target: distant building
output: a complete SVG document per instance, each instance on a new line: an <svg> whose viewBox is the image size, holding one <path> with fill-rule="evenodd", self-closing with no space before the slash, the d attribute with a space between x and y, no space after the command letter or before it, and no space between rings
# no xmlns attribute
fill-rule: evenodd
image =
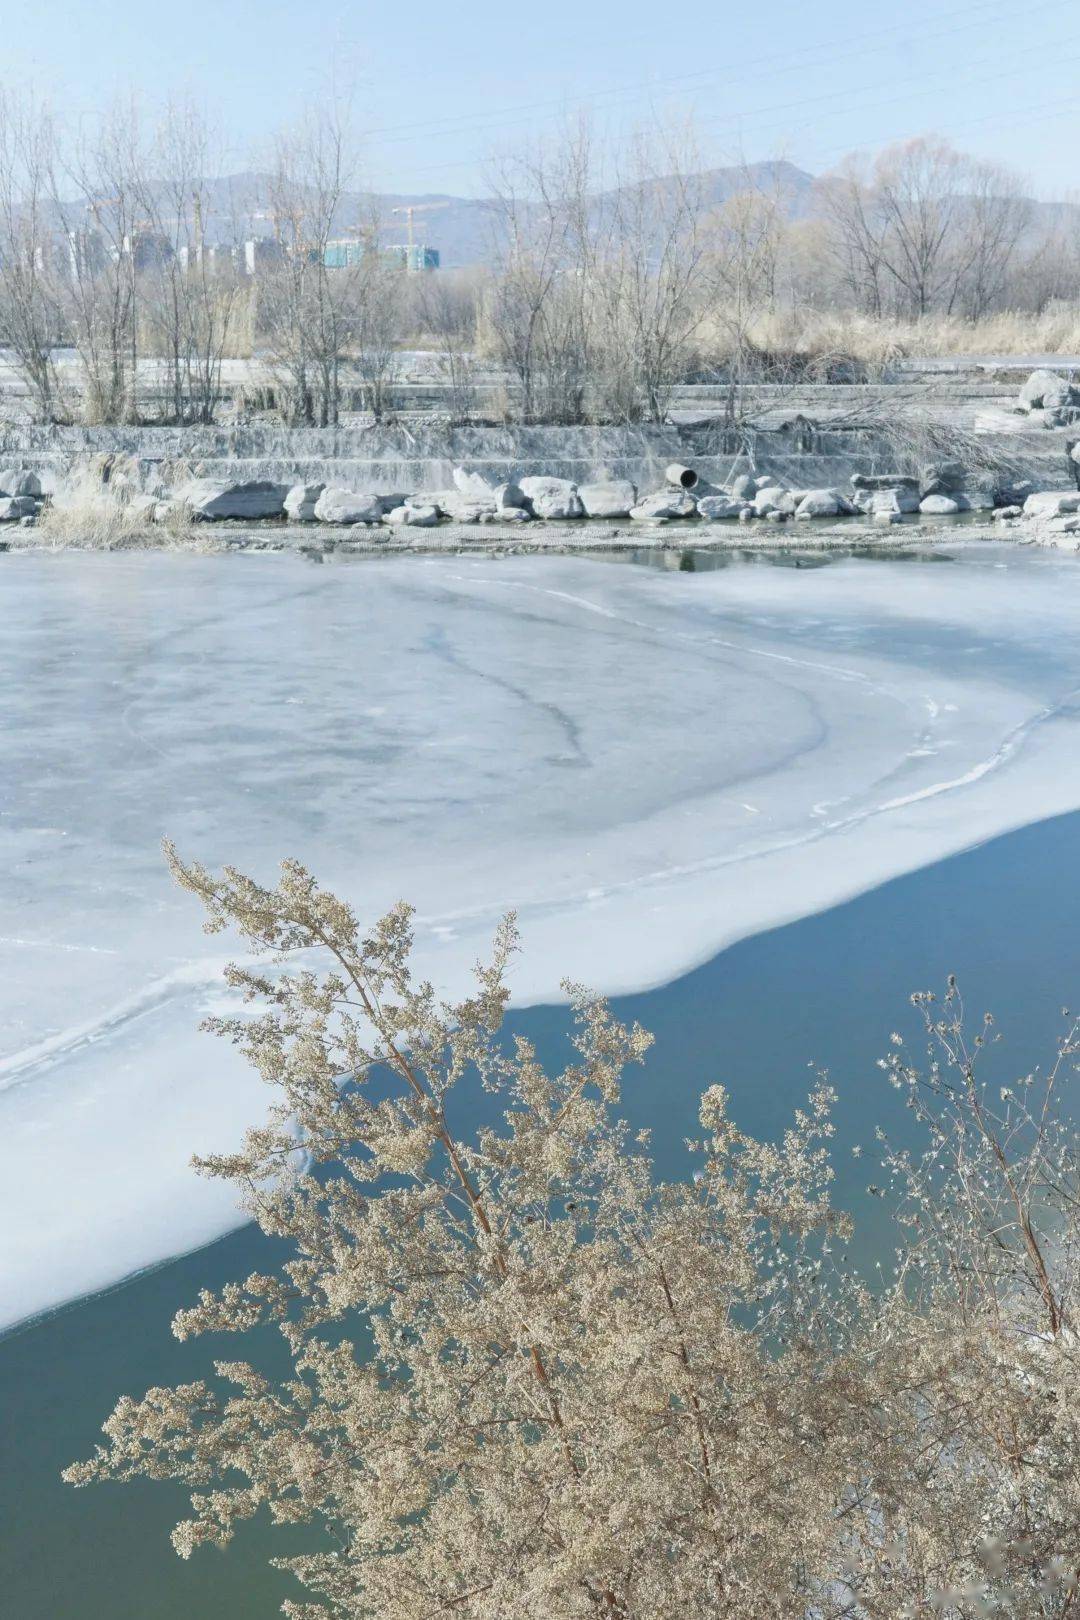
<svg viewBox="0 0 1080 1620"><path fill-rule="evenodd" d="M105 266L109 258L107 245L101 231L90 227L81 227L67 232L68 266L73 280L99 273Z"/></svg>
<svg viewBox="0 0 1080 1620"><path fill-rule="evenodd" d="M420 272L438 269L440 265L440 255L438 250L423 244L397 244L387 250L399 259L404 268L410 272Z"/></svg>
<svg viewBox="0 0 1080 1620"><path fill-rule="evenodd" d="M160 234L145 230L138 230L123 236L123 254L133 258L136 271L163 267L173 256L173 250L168 238Z"/></svg>
<svg viewBox="0 0 1080 1620"><path fill-rule="evenodd" d="M359 238L345 238L328 240L325 245L324 254L324 263L327 268L341 269L351 267L360 263L364 255L365 245Z"/></svg>
<svg viewBox="0 0 1080 1620"><path fill-rule="evenodd" d="M244 241L243 246L242 262L244 273L250 276L255 276L259 270L279 263L283 255L281 245L275 237L260 237Z"/></svg>
<svg viewBox="0 0 1080 1620"><path fill-rule="evenodd" d="M380 250L391 263L396 263L411 273L438 269L440 262L439 250L423 245L392 244ZM363 238L350 237L328 240L324 250L324 264L329 268L340 269L352 267L361 263L368 249L368 242Z"/></svg>

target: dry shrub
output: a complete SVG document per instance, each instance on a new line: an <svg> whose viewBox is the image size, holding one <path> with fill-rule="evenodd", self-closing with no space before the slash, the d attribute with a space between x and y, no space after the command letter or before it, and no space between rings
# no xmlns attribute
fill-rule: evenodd
<svg viewBox="0 0 1080 1620"><path fill-rule="evenodd" d="M118 467L112 458L95 458L74 468L60 492L47 502L38 519L38 531L44 543L57 547L68 546L105 551L200 544L201 548L210 549L213 543L202 535L183 507L170 508L164 521L156 521L131 467Z"/></svg>

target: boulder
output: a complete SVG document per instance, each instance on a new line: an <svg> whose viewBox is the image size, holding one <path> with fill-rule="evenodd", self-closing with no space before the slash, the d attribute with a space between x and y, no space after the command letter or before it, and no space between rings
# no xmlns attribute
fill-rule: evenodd
<svg viewBox="0 0 1080 1620"><path fill-rule="evenodd" d="M1067 513L1075 513L1080 511L1080 491L1039 491L1028 496L1023 505L1023 516L1030 518L1048 518Z"/></svg>
<svg viewBox="0 0 1080 1620"><path fill-rule="evenodd" d="M960 504L950 496L943 494L931 494L922 499L919 506L920 513L929 516L948 516L957 515L961 510Z"/></svg>
<svg viewBox="0 0 1080 1620"><path fill-rule="evenodd" d="M210 480L197 480L180 490L180 496L194 518L204 520L265 519L282 516L288 486L265 480L256 480L238 483Z"/></svg>
<svg viewBox="0 0 1080 1620"><path fill-rule="evenodd" d="M873 492L894 490L904 488L917 492L919 488L919 479L912 476L895 473L873 475L861 474L853 474L850 481L853 489Z"/></svg>
<svg viewBox="0 0 1080 1620"><path fill-rule="evenodd" d="M739 518L746 505L745 501L723 495L710 495L699 498L697 502L698 516L707 521Z"/></svg>
<svg viewBox="0 0 1080 1620"><path fill-rule="evenodd" d="M293 485L286 494L284 508L286 515L292 522L309 523L316 521L316 506L326 486L324 482Z"/></svg>
<svg viewBox="0 0 1080 1620"><path fill-rule="evenodd" d="M318 522L347 525L361 524L370 525L378 524L382 516L382 507L378 496L373 493L358 493L335 486L328 486L323 491L315 504L315 517Z"/></svg>
<svg viewBox="0 0 1080 1620"><path fill-rule="evenodd" d="M697 508L697 504L693 497L685 491L672 487L649 496L631 509L629 515L634 521L666 521L683 519L693 515Z"/></svg>
<svg viewBox="0 0 1080 1620"><path fill-rule="evenodd" d="M626 518L637 501L637 490L631 482L624 480L610 480L579 486L578 495L586 516L590 518Z"/></svg>
<svg viewBox="0 0 1080 1620"><path fill-rule="evenodd" d="M774 511L787 515L793 515L797 504L793 492L776 485L763 487L753 498L753 505L756 516L765 517Z"/></svg>
<svg viewBox="0 0 1080 1620"><path fill-rule="evenodd" d="M1011 504L997 507L992 514L993 520L998 521L1011 520L1021 517L1023 509L1020 505Z"/></svg>
<svg viewBox="0 0 1080 1620"><path fill-rule="evenodd" d="M1061 374L1045 368L1039 368L1032 372L1019 391L1018 402L1023 409L1029 412L1041 410L1057 412L1072 402L1074 392L1069 383Z"/></svg>
<svg viewBox="0 0 1080 1620"><path fill-rule="evenodd" d="M387 515L387 522L393 525L432 527L439 523L439 515L435 506L419 506L401 505L391 510Z"/></svg>
<svg viewBox="0 0 1080 1620"><path fill-rule="evenodd" d="M12 497L33 497L39 500L43 492L40 480L35 473L27 469L6 468L0 474L0 494Z"/></svg>
<svg viewBox="0 0 1080 1620"><path fill-rule="evenodd" d="M852 511L851 505L836 489L828 488L806 491L796 506L795 514L796 518L803 519L822 517L833 517L848 514Z"/></svg>
<svg viewBox="0 0 1080 1620"><path fill-rule="evenodd" d="M453 521L460 524L473 524L495 521L496 515L493 492L489 491L487 498L475 497L456 490L441 493L434 505ZM410 501L409 505L418 504Z"/></svg>
<svg viewBox="0 0 1080 1620"><path fill-rule="evenodd" d="M899 524L902 520L902 515L898 510L882 508L873 510L871 516L873 522L884 525Z"/></svg>
<svg viewBox="0 0 1080 1620"><path fill-rule="evenodd" d="M481 475L459 466L453 469L452 478L454 486L458 492L477 500L490 500L494 494L493 486Z"/></svg>
<svg viewBox="0 0 1080 1620"><path fill-rule="evenodd" d="M501 512L512 510L524 509L526 505L526 498L522 489L518 484L511 482L506 482L497 486L493 492L496 509Z"/></svg>
<svg viewBox="0 0 1080 1620"><path fill-rule="evenodd" d="M921 469L919 481L920 494L925 498L940 495L951 495L963 488L966 474L962 463L956 460L935 462Z"/></svg>
<svg viewBox="0 0 1080 1620"><path fill-rule="evenodd" d="M740 474L733 479L729 486L732 497L745 501L751 499L756 490L757 484L756 478L748 474Z"/></svg>
<svg viewBox="0 0 1080 1620"><path fill-rule="evenodd" d="M33 517L37 510L38 503L33 497L26 495L10 497L0 497L0 523L13 522L28 517Z"/></svg>
<svg viewBox="0 0 1080 1620"><path fill-rule="evenodd" d="M557 521L580 518L583 514L583 508L576 485L571 481L554 477L538 477L526 477L519 482L521 490L536 517Z"/></svg>
<svg viewBox="0 0 1080 1620"><path fill-rule="evenodd" d="M994 492L994 503L996 507L1015 506L1022 507L1029 496L1036 492L1034 483L1030 480L1018 480L999 486Z"/></svg>
<svg viewBox="0 0 1080 1620"><path fill-rule="evenodd" d="M879 510L892 510L901 514L918 512L919 506L919 496L917 488L908 483L902 486L888 486L877 489L855 489L853 503L858 511L871 514Z"/></svg>

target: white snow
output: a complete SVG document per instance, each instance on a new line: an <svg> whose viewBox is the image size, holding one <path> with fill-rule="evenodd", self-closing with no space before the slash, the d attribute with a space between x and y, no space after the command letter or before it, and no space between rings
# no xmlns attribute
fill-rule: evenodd
<svg viewBox="0 0 1080 1620"><path fill-rule="evenodd" d="M237 1222L227 1193L188 1170L189 1153L227 1146L266 1106L262 1084L194 1027L217 991L225 945L202 935L193 901L171 888L159 854L162 833L210 864L229 860L270 879L280 858L295 854L370 915L402 895L418 905L423 965L442 982L458 985L506 907L518 908L525 944L513 978L517 1000L551 999L566 973L612 992L665 981L750 932L814 911L1005 829L1080 805L1080 568L1073 559L983 545L954 562L848 560L806 570L744 564L697 576L569 558L363 558L314 569L293 558L9 554L0 573L0 1132L0 1323L16 1320L206 1240Z"/></svg>

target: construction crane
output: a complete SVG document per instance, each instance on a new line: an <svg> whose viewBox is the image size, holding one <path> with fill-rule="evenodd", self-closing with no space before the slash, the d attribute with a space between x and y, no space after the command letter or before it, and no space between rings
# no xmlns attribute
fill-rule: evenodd
<svg viewBox="0 0 1080 1620"><path fill-rule="evenodd" d="M433 202L416 204L404 205L391 209L394 215L405 215L407 224L407 242L408 258L407 263L411 267L412 257L414 246L414 215L442 210L448 205L443 202Z"/></svg>

